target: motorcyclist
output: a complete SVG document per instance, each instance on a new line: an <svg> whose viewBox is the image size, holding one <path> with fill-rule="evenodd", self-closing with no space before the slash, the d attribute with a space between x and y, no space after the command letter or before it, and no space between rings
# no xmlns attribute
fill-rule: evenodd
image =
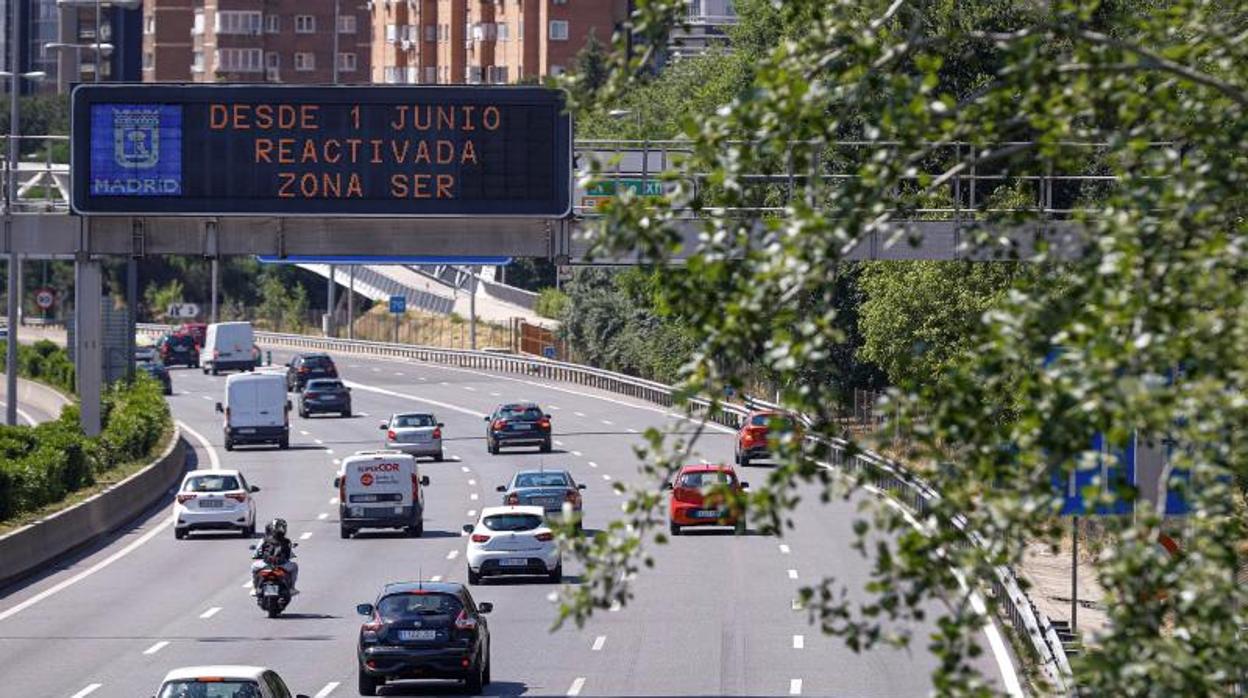
<svg viewBox="0 0 1248 698"><path fill-rule="evenodd" d="M299 593L296 587L298 572L298 565L293 560L293 544L286 535L287 531L287 524L285 520L280 518L275 518L265 526L265 538L257 548L253 557L256 561L252 563L253 595L258 594L259 582L259 572L267 566L269 557L275 557L275 563L286 572L290 585L289 591L292 596Z"/></svg>

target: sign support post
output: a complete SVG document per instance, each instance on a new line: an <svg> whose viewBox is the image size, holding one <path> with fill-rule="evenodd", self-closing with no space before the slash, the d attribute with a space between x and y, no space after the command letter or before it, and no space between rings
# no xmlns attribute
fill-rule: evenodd
<svg viewBox="0 0 1248 698"><path fill-rule="evenodd" d="M80 424L86 436L97 436L101 430L101 406L103 358L101 345L102 327L102 285L101 262L90 258L86 251L80 251L75 262L75 358L78 394L80 399Z"/></svg>
<svg viewBox="0 0 1248 698"><path fill-rule="evenodd" d="M470 319L469 323L470 341L470 347L473 351L477 349L476 328L477 319L476 308L476 297L478 281L477 277L474 273L470 279L470 295L469 299Z"/></svg>
<svg viewBox="0 0 1248 698"><path fill-rule="evenodd" d="M218 259L215 255L211 260L211 296L210 323L214 324L218 322L218 282L219 272Z"/></svg>
<svg viewBox="0 0 1248 698"><path fill-rule="evenodd" d="M1072 516L1073 523L1072 528L1072 556L1071 579L1071 630L1072 634L1077 633L1078 588L1078 552L1079 530L1079 515Z"/></svg>
<svg viewBox="0 0 1248 698"><path fill-rule="evenodd" d="M356 264L349 265L349 278L347 302L347 337L350 341L354 339L354 288Z"/></svg>

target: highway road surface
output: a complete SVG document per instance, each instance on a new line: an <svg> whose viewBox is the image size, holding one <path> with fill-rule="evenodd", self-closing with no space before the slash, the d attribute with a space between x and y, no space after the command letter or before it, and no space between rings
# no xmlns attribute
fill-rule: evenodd
<svg viewBox="0 0 1248 698"><path fill-rule="evenodd" d="M658 406L580 387L409 362L336 356L341 376L353 387L355 417L292 418L292 449L223 449L219 415L213 413L226 379L184 369L173 369L173 410L194 448L196 468L237 468L263 490L256 495L260 522L284 516L297 543L301 591L282 618L268 620L248 594L249 542L234 535L201 534L175 542L167 501L98 547L19 585L0 590L0 696L19 698L133 698L153 695L167 669L195 664L250 663L274 667L295 691L319 698L357 695L355 647L360 620L353 606L372 601L383 583L421 578L467 581L460 528L482 507L499 503L495 488L519 467L565 467L590 488L585 492L586 528L599 529L620 512L621 498L610 485L639 478L632 449L646 428L668 424L674 417ZM636 579L637 598L625 608L598 613L586 627L549 631L557 611L548 598L555 587L545 582L492 582L472 589L477 601L492 601L493 677L486 695L563 696L721 695L742 696L921 696L931 693L929 674L934 665L921 627L913 648L854 654L837 638L822 636L793 605L798 588L831 573L860 591L869 565L850 546L854 503L820 504L810 495L795 516L798 529L780 538L757 535L692 534L654 548L657 567ZM378 422L394 411L432 409L445 424L446 463L421 463L428 478L425 536L419 540L383 533L340 540L333 478L338 458L382 444ZM501 400L535 399L554 416L555 453L543 455L529 449L490 456L485 449L483 415ZM1015 690L1017 680L1000 634L992 627L985 636L981 672L1004 690ZM712 430L700 443L700 457L717 462L731 461L732 433ZM441 695L458 691L453 683L385 687L382 695ZM745 468L742 479L763 481L766 469ZM577 584L579 567L565 563L565 583ZM275 364L290 354L274 350Z"/></svg>

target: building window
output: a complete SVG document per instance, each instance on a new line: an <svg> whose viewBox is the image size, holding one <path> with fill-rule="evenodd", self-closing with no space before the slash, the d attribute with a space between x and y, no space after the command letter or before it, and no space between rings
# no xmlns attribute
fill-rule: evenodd
<svg viewBox="0 0 1248 698"><path fill-rule="evenodd" d="M144 18L144 34L150 35L156 33L156 19L154 15L149 15Z"/></svg>
<svg viewBox="0 0 1248 698"><path fill-rule="evenodd" d="M216 66L218 71L235 72L262 72L263 51L258 48L223 48L216 50Z"/></svg>
<svg viewBox="0 0 1248 698"><path fill-rule="evenodd" d="M355 34L357 31L357 18L353 15L340 15L338 18L338 32L345 34Z"/></svg>
<svg viewBox="0 0 1248 698"><path fill-rule="evenodd" d="M565 74L565 68L560 65L551 65L549 69L549 74L552 76L559 76Z"/></svg>
<svg viewBox="0 0 1248 698"><path fill-rule="evenodd" d="M280 68L280 54L276 52L268 52L266 55L266 67L272 69Z"/></svg>
<svg viewBox="0 0 1248 698"><path fill-rule="evenodd" d="M315 33L316 27L315 16L311 15L295 15L295 30L297 34L308 34Z"/></svg>
<svg viewBox="0 0 1248 698"><path fill-rule="evenodd" d="M566 5L568 1L569 0L552 0L552 4L555 5Z"/></svg>
<svg viewBox="0 0 1248 698"><path fill-rule="evenodd" d="M568 38L568 22L565 20L552 20L549 24L549 39L553 41L566 41Z"/></svg>
<svg viewBox="0 0 1248 698"><path fill-rule="evenodd" d="M433 42L437 40L437 28L433 25L425 25L424 29L425 37L426 42Z"/></svg>
<svg viewBox="0 0 1248 698"><path fill-rule="evenodd" d="M271 34L276 34L280 33L280 15L274 14L265 15L265 32Z"/></svg>
<svg viewBox="0 0 1248 698"><path fill-rule="evenodd" d="M204 69L204 56L203 51L197 50L192 52L192 61L191 68L192 72L202 72Z"/></svg>
<svg viewBox="0 0 1248 698"><path fill-rule="evenodd" d="M338 53L338 70L346 72L353 72L357 70L357 54L353 53Z"/></svg>
<svg viewBox="0 0 1248 698"><path fill-rule="evenodd" d="M251 11L218 11L215 16L215 31L220 34L261 34L262 13Z"/></svg>
<svg viewBox="0 0 1248 698"><path fill-rule="evenodd" d="M416 67L409 67L406 69L405 84L419 84L419 69Z"/></svg>
<svg viewBox="0 0 1248 698"><path fill-rule="evenodd" d="M398 84L401 80L402 68L390 66L385 66L383 73L383 79L386 84Z"/></svg>
<svg viewBox="0 0 1248 698"><path fill-rule="evenodd" d="M497 25L497 38L499 42L505 42L510 40L510 25L504 23Z"/></svg>
<svg viewBox="0 0 1248 698"><path fill-rule="evenodd" d="M478 66L468 66L465 70L465 81L470 84L479 84L482 80L482 68Z"/></svg>
<svg viewBox="0 0 1248 698"><path fill-rule="evenodd" d="M192 35L199 35L203 34L205 26L204 19L204 13L202 9L195 9L193 17Z"/></svg>
<svg viewBox="0 0 1248 698"><path fill-rule="evenodd" d="M396 42L398 38L398 27L394 24L387 24L385 28L385 33L386 41L390 43Z"/></svg>
<svg viewBox="0 0 1248 698"><path fill-rule="evenodd" d="M431 84L435 84L437 81L437 74L435 66L426 66L424 70L424 83Z"/></svg>
<svg viewBox="0 0 1248 698"><path fill-rule="evenodd" d="M154 68L154 56L151 51L147 51L143 53L143 69L150 70Z"/></svg>
<svg viewBox="0 0 1248 698"><path fill-rule="evenodd" d="M401 37L404 41L413 42L419 41L419 25L404 25L401 29Z"/></svg>
<svg viewBox="0 0 1248 698"><path fill-rule="evenodd" d="M315 54L311 52L296 52L294 55L294 64L295 70L305 72L315 70Z"/></svg>

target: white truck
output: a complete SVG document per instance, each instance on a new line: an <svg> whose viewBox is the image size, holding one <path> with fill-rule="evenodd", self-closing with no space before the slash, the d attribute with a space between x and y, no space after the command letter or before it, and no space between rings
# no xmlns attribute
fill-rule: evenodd
<svg viewBox="0 0 1248 698"><path fill-rule="evenodd" d="M257 360L253 328L249 322L226 322L210 324L207 328L204 346L200 354L200 365L204 374L216 375L221 371L232 369L246 371L254 370Z"/></svg>
<svg viewBox="0 0 1248 698"><path fill-rule="evenodd" d="M403 529L410 535L417 537L423 536L424 487L429 484L428 476L421 476L416 459L411 455L392 450L362 451L343 459L342 468L334 480L334 486L339 492L340 536L348 539L361 528Z"/></svg>
<svg viewBox="0 0 1248 698"><path fill-rule="evenodd" d="M233 450L234 446L240 444L276 444L282 449L289 449L289 416L292 405L287 397L285 377L279 374L246 373L229 376L226 381L225 404L217 403L216 410L224 414L224 444L227 451Z"/></svg>

